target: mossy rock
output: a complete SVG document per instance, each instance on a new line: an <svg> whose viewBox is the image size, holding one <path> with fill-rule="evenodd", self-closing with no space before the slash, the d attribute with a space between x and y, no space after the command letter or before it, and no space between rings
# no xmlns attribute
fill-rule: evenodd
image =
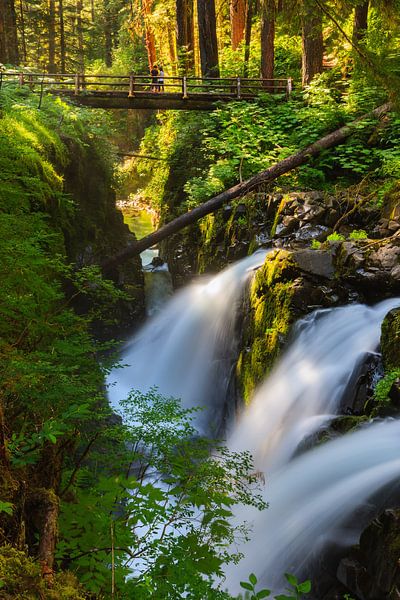
<svg viewBox="0 0 400 600"><path fill-rule="evenodd" d="M44 579L41 572L41 566L24 552L17 550L9 545L0 546L0 597L4 600L36 600L39 598L45 600L85 600L86 596L74 575L71 573L64 573L56 574L52 580L51 584Z"/></svg>
<svg viewBox="0 0 400 600"><path fill-rule="evenodd" d="M279 250L268 255L262 267L257 272L251 284L247 310L248 315L243 336L242 347L246 348L240 354L236 370L239 388L244 401L248 402L255 388L271 369L280 351L293 319L291 304L294 291L294 283L293 278L297 269L291 253L284 250Z"/></svg>
<svg viewBox="0 0 400 600"><path fill-rule="evenodd" d="M390 311L386 316L382 324L381 341L381 347L383 362L386 370L400 367L400 308L397 308Z"/></svg>

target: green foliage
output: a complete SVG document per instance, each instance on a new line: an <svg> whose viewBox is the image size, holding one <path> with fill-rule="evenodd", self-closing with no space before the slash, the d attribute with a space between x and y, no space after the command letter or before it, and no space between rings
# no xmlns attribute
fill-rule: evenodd
<svg viewBox="0 0 400 600"><path fill-rule="evenodd" d="M199 437L193 425L196 410L183 409L176 399L162 397L154 390L148 394L132 393L121 406L126 424L108 428L99 459L104 469L118 475L107 474L94 478L86 470L74 486L75 504L63 503L61 522L61 540L58 547L59 561L66 561L90 591L100 593L109 586L110 542L110 527L113 531L117 585L129 597L142 598L155 597L172 599L185 596L193 598L224 598L222 564L237 561L241 556L230 548L237 537L247 536L248 532L244 525L234 526L230 520L234 506L238 504L252 505L261 510L267 507L258 492L259 481L254 473L251 457L246 453L231 452L216 442ZM108 439L110 453L105 457L104 449Z"/></svg>
<svg viewBox="0 0 400 600"><path fill-rule="evenodd" d="M354 230L350 232L349 237L350 240L359 240L368 239L368 235L366 231L364 230Z"/></svg>
<svg viewBox="0 0 400 600"><path fill-rule="evenodd" d="M321 245L321 242L317 240L313 239L311 243L311 248L315 250L316 250L320 249Z"/></svg>
<svg viewBox="0 0 400 600"><path fill-rule="evenodd" d="M377 384L374 391L374 398L376 402L384 404L390 402L388 395L391 387L395 380L400 377L400 368L389 370L385 375Z"/></svg>
<svg viewBox="0 0 400 600"><path fill-rule="evenodd" d="M327 237L327 241L330 243L334 243L344 241L345 239L345 237L343 235L336 232L334 232Z"/></svg>
<svg viewBox="0 0 400 600"><path fill-rule="evenodd" d="M307 580L301 583L298 580L293 574L285 573L285 577L290 586L288 589L289 594L280 594L274 597L277 600L300 600L311 591L311 582ZM251 593L246 595L246 600L257 600L269 597L272 592L268 589L263 589L256 592L256 586L258 582L256 575L251 572L248 583L244 581L240 582L241 587Z"/></svg>
<svg viewBox="0 0 400 600"><path fill-rule="evenodd" d="M13 513L13 504L9 502L6 502L0 501L0 512L3 512L9 515L12 515Z"/></svg>

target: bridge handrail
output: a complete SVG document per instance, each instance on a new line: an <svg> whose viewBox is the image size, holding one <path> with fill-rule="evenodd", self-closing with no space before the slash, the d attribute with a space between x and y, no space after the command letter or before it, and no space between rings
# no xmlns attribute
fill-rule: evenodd
<svg viewBox="0 0 400 600"><path fill-rule="evenodd" d="M29 86L33 91L36 85L40 85L41 90L49 87L53 93L72 93L77 96L82 93L105 94L109 88L109 94L127 93L129 98L139 94L161 92L174 95L178 94L181 98L186 99L190 96L212 95L238 99L255 97L259 92L284 92L288 97L292 90L292 80L283 78L271 79L260 78L224 77L209 77L205 78L194 76L167 76L137 75L132 73L125 75L73 73L57 73L18 71L0 71L0 86L6 82ZM103 92L98 88L104 88ZM55 85L60 88L54 89Z"/></svg>

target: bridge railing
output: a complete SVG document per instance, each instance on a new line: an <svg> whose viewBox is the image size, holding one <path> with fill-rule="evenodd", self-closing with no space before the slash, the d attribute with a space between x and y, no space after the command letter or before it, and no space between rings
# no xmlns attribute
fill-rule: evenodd
<svg viewBox="0 0 400 600"><path fill-rule="evenodd" d="M162 93L177 96L184 99L195 96L214 96L218 97L244 99L254 97L263 92L290 95L292 90L292 80L282 78L278 79L246 78L237 77L225 78L206 78L187 76L166 76L162 78L136 74L122 75L67 73L56 73L0 72L0 86L8 83L28 86L32 91L40 91L47 90L51 92L69 95L89 94L106 96L111 95L125 95L131 97Z"/></svg>

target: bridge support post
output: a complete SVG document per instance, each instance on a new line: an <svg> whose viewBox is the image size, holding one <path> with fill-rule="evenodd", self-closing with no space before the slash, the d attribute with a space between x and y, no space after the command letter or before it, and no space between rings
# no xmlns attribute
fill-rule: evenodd
<svg viewBox="0 0 400 600"><path fill-rule="evenodd" d="M80 75L81 74L77 73L75 75L75 86L74 93L75 95L79 95L80 89Z"/></svg>
<svg viewBox="0 0 400 600"><path fill-rule="evenodd" d="M237 77L237 98L240 99L241 97L241 81L240 77Z"/></svg>
<svg viewBox="0 0 400 600"><path fill-rule="evenodd" d="M23 86L25 82L24 79L24 73L21 72L19 75L19 85L22 86Z"/></svg>
<svg viewBox="0 0 400 600"><path fill-rule="evenodd" d="M286 96L287 100L289 98L292 92L293 88L293 79L291 78L290 77L287 81Z"/></svg>
<svg viewBox="0 0 400 600"><path fill-rule="evenodd" d="M188 98L187 82L187 78L185 75L182 80L182 88L183 98L186 99Z"/></svg>
<svg viewBox="0 0 400 600"><path fill-rule="evenodd" d="M131 73L129 80L129 92L128 97L134 97L135 83L135 76L132 74Z"/></svg>

